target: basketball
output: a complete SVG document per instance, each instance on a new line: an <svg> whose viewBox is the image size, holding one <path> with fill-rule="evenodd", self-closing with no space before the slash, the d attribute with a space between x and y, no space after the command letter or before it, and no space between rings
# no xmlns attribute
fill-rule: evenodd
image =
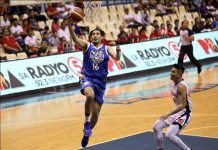
<svg viewBox="0 0 218 150"><path fill-rule="evenodd" d="M73 22L78 22L82 21L85 16L85 15L84 11L80 8L79 7L75 7L69 11L69 15L71 18Z"/></svg>

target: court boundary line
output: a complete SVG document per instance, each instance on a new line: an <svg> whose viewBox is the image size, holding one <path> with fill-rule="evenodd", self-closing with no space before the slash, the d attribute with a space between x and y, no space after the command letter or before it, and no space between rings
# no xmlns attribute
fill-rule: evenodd
<svg viewBox="0 0 218 150"><path fill-rule="evenodd" d="M113 138L110 140L108 140L101 142L93 144L90 145L85 148L87 148L95 146L102 144L111 142L116 140L120 140L128 137L134 136L145 133L152 132L153 134L153 131L151 130L144 130L146 131L139 132L133 133L135 134L130 134L128 135L115 138ZM207 138L218 139L218 137L208 136L197 135L185 134L181 133L180 135L185 136L200 137ZM213 126L208 126L207 128L213 127ZM83 147L79 147L81 148L78 148L78 150L79 150ZM214 126L216 127L218 127L218 126ZM197 128L197 129L199 129L201 128ZM196 129L196 128L192 128L195 129ZM183 131L185 131L184 129ZM165 133L164 131L163 133Z"/></svg>
<svg viewBox="0 0 218 150"><path fill-rule="evenodd" d="M80 118L65 118L59 119L43 120L45 121L39 120L41 121L27 122L17 123L11 124L9 123L1 124L1 127L12 126L25 125L29 124L30 125L32 124L33 125L41 123L46 123L53 122L64 121L79 120L83 120L84 118L82 117ZM156 114L154 115L137 115L121 116L108 116L98 118L100 119L107 119L122 118L131 118L146 117L159 117L160 115L161 114ZM195 116L204 117L213 116L211 117L215 116L215 117L217 116L218 118L218 114L195 114L197 115L192 115ZM185 129L184 131L186 131Z"/></svg>
<svg viewBox="0 0 218 150"><path fill-rule="evenodd" d="M113 138L110 140L108 140L94 144L90 144L90 145L85 148L87 148L98 145L111 142L117 140L123 139L129 137L137 135L144 133L151 132L150 130L145 130L142 132L138 132L124 136L119 137L117 138ZM78 150L82 148L81 146L79 149L78 147Z"/></svg>

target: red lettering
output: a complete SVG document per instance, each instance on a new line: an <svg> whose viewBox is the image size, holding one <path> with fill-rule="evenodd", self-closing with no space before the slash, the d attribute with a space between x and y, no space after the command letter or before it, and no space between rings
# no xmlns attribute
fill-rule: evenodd
<svg viewBox="0 0 218 150"><path fill-rule="evenodd" d="M208 53L209 55L209 47L207 43L203 40L197 40L198 42L201 46L207 55Z"/></svg>
<svg viewBox="0 0 218 150"><path fill-rule="evenodd" d="M213 52L216 52L217 50L217 48L210 39L206 38L208 39L205 39L205 40L210 48L211 48Z"/></svg>
<svg viewBox="0 0 218 150"><path fill-rule="evenodd" d="M113 66L114 68L114 64L118 69L119 70L121 70L121 66L120 66L119 62L118 62L110 57L109 60L108 64L108 68L109 72L113 72L114 71Z"/></svg>

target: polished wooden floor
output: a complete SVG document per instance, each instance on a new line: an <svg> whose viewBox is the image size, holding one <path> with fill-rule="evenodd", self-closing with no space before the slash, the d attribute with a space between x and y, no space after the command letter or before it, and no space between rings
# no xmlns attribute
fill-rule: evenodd
<svg viewBox="0 0 218 150"><path fill-rule="evenodd" d="M82 135L82 131L84 119L83 114L84 107L83 105L84 97L79 93L74 95L55 99L53 100L27 104L9 108L1 109L1 150L71 150L80 148L80 142ZM126 136L146 131L151 131L153 124L158 117L173 107L172 101L167 92L162 98L153 98L128 104L126 104L135 98L130 97L128 101L117 104L112 104L106 103L103 107L100 119L96 127L93 131L93 135L90 141L90 145L91 145ZM184 79L192 86L192 90L196 91L191 94L193 100L194 106L193 118L190 124L183 130L181 134L194 135L199 136L218 137L218 66L214 67L213 65L206 67L205 66L201 76L196 75L196 70L184 73ZM150 90L169 85L170 81L168 76L161 78L145 81L138 82L116 86L112 88L109 87L106 94L108 98L112 95L123 95L125 98L125 94L131 92L136 92L140 90Z"/></svg>

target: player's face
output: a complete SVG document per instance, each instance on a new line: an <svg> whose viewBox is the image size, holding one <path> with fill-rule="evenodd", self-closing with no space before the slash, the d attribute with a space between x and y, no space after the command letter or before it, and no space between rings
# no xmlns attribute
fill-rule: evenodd
<svg viewBox="0 0 218 150"><path fill-rule="evenodd" d="M179 78L179 74L177 69L173 67L171 70L171 72L170 76L171 80L175 81L176 80Z"/></svg>
<svg viewBox="0 0 218 150"><path fill-rule="evenodd" d="M97 31L93 31L91 36L92 42L96 43L100 43L101 41L101 35L100 31L96 30Z"/></svg>

